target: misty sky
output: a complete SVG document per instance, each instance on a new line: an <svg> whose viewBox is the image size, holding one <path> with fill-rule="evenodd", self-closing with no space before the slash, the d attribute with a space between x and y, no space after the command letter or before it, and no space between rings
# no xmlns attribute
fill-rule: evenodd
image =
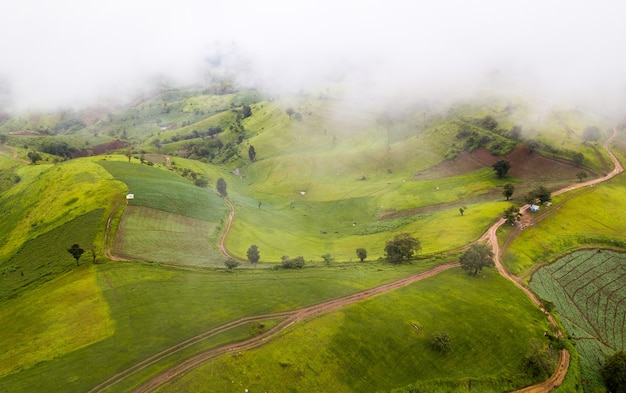
<svg viewBox="0 0 626 393"><path fill-rule="evenodd" d="M599 102L626 98L626 54L624 50L626 2L618 1L566 1L562 0L490 1L435 0L429 1L378 1L176 0L3 0L0 4L0 82L9 86L15 104L18 108L86 104L100 97L125 93L158 74L165 74L182 82L197 80L218 52L223 55L221 66L237 72L243 82L259 84L266 88L295 90L326 80L344 80L354 86L366 87L374 94L414 91L423 94L460 90L470 91L485 83L493 83L506 88L523 88L558 97L585 97Z"/></svg>

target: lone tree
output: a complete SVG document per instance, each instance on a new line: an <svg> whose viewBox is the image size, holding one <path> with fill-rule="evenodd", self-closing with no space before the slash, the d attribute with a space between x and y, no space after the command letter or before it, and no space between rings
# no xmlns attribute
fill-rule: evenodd
<svg viewBox="0 0 626 393"><path fill-rule="evenodd" d="M254 146L250 145L249 150L248 148L248 153L250 161L254 162L256 159L256 152Z"/></svg>
<svg viewBox="0 0 626 393"><path fill-rule="evenodd" d="M357 248L356 250L356 254L357 256L360 260L362 263L367 257L367 250L364 248Z"/></svg>
<svg viewBox="0 0 626 393"><path fill-rule="evenodd" d="M295 113L295 110L291 107L286 110L286 114L289 116L290 120L291 118Z"/></svg>
<svg viewBox="0 0 626 393"><path fill-rule="evenodd" d="M91 245L89 250L92 257L92 263L96 264L97 254L97 248L95 245Z"/></svg>
<svg viewBox="0 0 626 393"><path fill-rule="evenodd" d="M497 176L501 179L505 177L511 167L511 165L509 161L505 160L500 160L492 165L492 167L496 172Z"/></svg>
<svg viewBox="0 0 626 393"><path fill-rule="evenodd" d="M600 131L598 127L592 126L588 126L590 127L586 127L583 131L583 139L586 141L597 141L600 137Z"/></svg>
<svg viewBox="0 0 626 393"><path fill-rule="evenodd" d="M392 263L400 263L404 260L410 260L415 252L418 252L421 248L419 240L413 237L408 233L401 233L395 235L393 240L387 242L384 250L387 260Z"/></svg>
<svg viewBox="0 0 626 393"><path fill-rule="evenodd" d="M431 348L438 352L443 353L448 353L451 349L451 345L452 341L449 336L447 332L435 332L431 337L430 344Z"/></svg>
<svg viewBox="0 0 626 393"><path fill-rule="evenodd" d="M467 207L465 206L463 206L459 208L460 215L463 216L465 211L467 210Z"/></svg>
<svg viewBox="0 0 626 393"><path fill-rule="evenodd" d="M574 162L577 166L581 166L584 161L584 156L582 153L578 152L577 152L573 154L572 158Z"/></svg>
<svg viewBox="0 0 626 393"><path fill-rule="evenodd" d="M224 261L224 265L230 270L231 270L239 266L240 264L241 263L233 259L228 259Z"/></svg>
<svg viewBox="0 0 626 393"><path fill-rule="evenodd" d="M492 250L487 245L475 243L471 245L469 249L460 257L460 263L462 268L470 275L476 275L484 267L491 267L495 266L493 259L494 256Z"/></svg>
<svg viewBox="0 0 626 393"><path fill-rule="evenodd" d="M77 266L79 266L79 260L82 255L85 251L85 250L80 247L79 244L73 244L67 251L75 258Z"/></svg>
<svg viewBox="0 0 626 393"><path fill-rule="evenodd" d="M37 161L41 161L42 159L41 155L38 153L34 151L32 151L27 154L27 155L30 160L31 160L32 164L36 164Z"/></svg>
<svg viewBox="0 0 626 393"><path fill-rule="evenodd" d="M334 259L332 257L330 253L328 253L321 256L324 261L324 262L326 266L330 266Z"/></svg>
<svg viewBox="0 0 626 393"><path fill-rule="evenodd" d="M508 201L513 194L515 189L514 185L510 183L508 183L503 186L503 197L504 195L507 201Z"/></svg>
<svg viewBox="0 0 626 393"><path fill-rule="evenodd" d="M258 247L255 245L251 245L249 249L247 251L247 257L250 262L256 265L256 264L260 259L260 255Z"/></svg>
<svg viewBox="0 0 626 393"><path fill-rule="evenodd" d="M531 194L534 198L539 199L540 203L543 203L551 201L551 192L544 186L539 186L532 191L531 190L530 196Z"/></svg>
<svg viewBox="0 0 626 393"><path fill-rule="evenodd" d="M225 197L228 195L227 192L227 186L226 182L223 178L219 178L217 181L216 186L217 190L221 197Z"/></svg>
<svg viewBox="0 0 626 393"><path fill-rule="evenodd" d="M580 182L587 177L587 172L586 172L583 170L582 170L578 172L577 173L576 175Z"/></svg>
<svg viewBox="0 0 626 393"><path fill-rule="evenodd" d="M507 221L505 222L511 225L514 225L516 221L519 221L522 215L520 212L518 207L514 206L510 206L509 208L504 211L503 218Z"/></svg>
<svg viewBox="0 0 626 393"><path fill-rule="evenodd" d="M626 351L622 350L608 357L600 370L603 379L608 392L626 392Z"/></svg>

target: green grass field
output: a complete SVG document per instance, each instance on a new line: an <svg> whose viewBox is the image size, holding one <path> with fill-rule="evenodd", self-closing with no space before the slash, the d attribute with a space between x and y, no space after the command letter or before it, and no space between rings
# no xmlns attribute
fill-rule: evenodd
<svg viewBox="0 0 626 393"><path fill-rule="evenodd" d="M582 144L583 127L596 124L608 136L607 125L599 118L577 111L560 110L537 117L529 106L498 101L448 107L408 104L399 110L344 106L324 95L262 101L262 94L254 91L213 95L197 90L177 90L155 95L136 105L118 110L73 111L66 114L37 114L11 118L0 125L9 146L0 150L0 218L0 317L3 323L0 345L0 391L85 392L103 380L161 350L211 328L245 316L297 308L351 294L446 262L455 256L444 252L475 242L509 205L500 194L503 183L515 182L518 194L534 184L532 179L497 179L490 167L460 175L431 171L426 181L415 174L460 154L466 141L457 135L463 124L495 143L512 144L506 135L515 124L523 127L522 136L553 145L536 151L568 160L575 151L584 153L585 166L601 174L609 160L598 142ZM301 391L319 391L330 385L341 391L382 391L409 386L429 392L506 391L532 382L520 373L520 358L544 341L543 332L549 329L544 315L518 290L490 269L480 278L466 276L459 269L297 325L266 347L212 362L163 391L202 390L208 381L223 391L251 387L271 390L280 383ZM582 245L624 247L623 174L609 183L555 198L555 207L544 221L524 231L503 254L507 268L527 280L535 267ZM262 265L274 265L283 255L304 256L309 267L296 271L253 268L225 272L216 245L229 211L213 187L220 176L224 178L237 213L225 245L242 259L251 244L259 245ZM78 149L117 139L132 145L134 157L129 163L124 150L116 154L60 161L49 154L37 166L19 161L43 142L60 141ZM193 131L219 125L225 131L215 137L236 145L239 155L219 165L178 157ZM247 325L200 343L131 377L112 391L127 391L196 352L252 335ZM421 260L397 267L379 262L386 242L399 232L409 232L421 241ZM437 330L447 330L453 339L453 351L443 357L426 348L429 335ZM92 265L86 252L78 268L66 250L72 243L96 247L99 264ZM241 120L246 132L233 129L242 103L252 106L252 116ZM492 132L475 125L488 114L502 127ZM102 254L108 244L114 253L135 261L111 262ZM196 187L183 169L208 180L209 188ZM69 119L84 122L82 129L58 128ZM367 263L356 263L355 249L368 249ZM563 392L576 392L577 376L569 376ZM20 130L41 132L55 130L46 136L8 134ZM322 267L322 255L329 253L336 261L329 267ZM256 148L257 161L247 160L248 145ZM301 120L287 116L289 106L300 114ZM139 164L141 153L156 166ZM618 140L617 147L626 152L626 142Z"/></svg>
<svg viewBox="0 0 626 393"><path fill-rule="evenodd" d="M593 392L603 386L598 367L604 362L605 357L625 348L626 306L623 301L626 296L626 258L624 254L607 251L588 250L572 253L549 265L543 267L533 274L530 286L539 296L554 303L560 319L567 331L569 337L574 341L581 356L582 382L586 392Z"/></svg>
<svg viewBox="0 0 626 393"><path fill-rule="evenodd" d="M443 387L449 392L467 391L468 384L483 392L502 392L529 384L531 380L520 371L522 358L534 342L544 343L543 332L548 329L546 317L518 290L494 271L487 271L480 277L468 276L458 268L425 280L299 324L261 348L245 351L237 356L226 355L201 367L158 391L237 392L242 390L283 392L294 391L326 391L331 388L334 392L385 391L422 381L426 386L423 391L434 392ZM429 338L436 331L446 331L452 339L452 351L443 355L429 348ZM448 387L451 381L460 381L456 388Z"/></svg>

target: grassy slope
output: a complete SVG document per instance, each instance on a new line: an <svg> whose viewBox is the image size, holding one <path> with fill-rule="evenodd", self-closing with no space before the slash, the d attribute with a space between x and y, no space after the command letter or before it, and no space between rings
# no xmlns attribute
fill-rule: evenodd
<svg viewBox="0 0 626 393"><path fill-rule="evenodd" d="M0 196L0 202L3 224L0 228L0 239L4 239L0 245L0 261L5 260L29 239L39 236L77 217L99 208L108 207L123 194L123 187L121 183L113 181L111 176L101 167L88 159L79 159L56 165L24 165L15 170L22 180L9 190ZM101 235L104 230L104 225L97 229ZM101 236L95 243L101 245Z"/></svg>
<svg viewBox="0 0 626 393"><path fill-rule="evenodd" d="M349 268L339 267L298 271L253 270L237 271L233 274L221 271L187 270L144 264L116 262L90 266L97 278L98 286L110 310L109 317L113 325L115 330L108 338L96 340L88 345L54 358L50 361L37 363L17 374L0 377L0 391L48 391L83 392L117 372L168 346L218 325L248 315L292 309L357 292L432 267L435 263L426 261L415 265L395 266L376 264L358 264ZM71 278L79 273L72 273L65 279L58 279L48 284L39 292L27 292L21 301L33 310L46 308L56 292L74 290ZM11 346L31 340L29 330L22 335L0 336L0 347ZM48 330L49 319L40 319L30 329L41 330L41 340L52 339L46 334L54 334L55 330ZM22 321L9 318L2 329L19 332ZM17 305L14 301L0 304L0 312L15 313ZM78 317L73 310L66 309L64 318L71 320Z"/></svg>
<svg viewBox="0 0 626 393"><path fill-rule="evenodd" d="M226 356L205 365L164 387L161 391L236 392L248 388L252 391L326 391L331 387L334 392L385 391L418 381L426 382L425 391L432 392L447 381L472 379L472 386L483 392L501 392L531 383L520 371L521 359L533 342L544 342L543 332L549 328L546 319L519 290L493 271L485 272L485 278L468 277L458 268L418 283L311 320L293 328L271 343L261 348L244 352L238 356ZM442 355L429 348L429 338L436 331L447 331L453 340L451 353ZM448 388L447 392L466 391L467 381L456 389ZM419 332L411 324L420 326Z"/></svg>
<svg viewBox="0 0 626 393"><path fill-rule="evenodd" d="M346 217L349 230L358 230L363 227L375 232L374 216L380 204L377 198L387 195L389 181L400 191L413 173L440 162L456 132L456 127L445 122L445 116L440 116L440 123L416 133L412 127L389 127L368 113L359 114L356 121L341 121L342 113L334 113L320 103L305 104L297 109L304 114L304 122L290 121L279 104L263 103L254 105L254 116L245 120L246 128L257 136L250 141L257 149L259 161L244 169L248 178L229 177L228 171L175 158L183 166L193 166L213 180L220 176L227 177L229 189L240 209L237 217L244 223L229 241L240 242L228 245L242 254L254 240L244 236L261 227L252 217L258 213L257 200L263 201L262 211L266 208L284 212L271 229L281 245L293 240L283 228L304 228L308 231L289 253L295 255L308 248L312 259L326 252L351 258L354 248L362 246L364 238L355 234L343 237L341 243L354 242L350 246L334 251L338 241L319 236L317 227L334 228L335 222L321 218L326 214L350 214L354 207L359 214L357 227L351 227L352 217ZM122 284L125 290L108 291L106 298L115 315L117 337L99 342L1 380L0 385L12 391L70 388L82 391L126 364L152 353L158 348L187 336L190 332L209 327L205 319L195 320L201 313L196 301L214 305L218 318L234 318L226 310L232 307L232 297L250 293L245 300L256 299L254 290L282 288L282 302L308 292L319 298L338 296L342 291L329 291L327 286L340 276L335 272L312 283L308 273L318 275L319 271L292 272L303 281L298 288L270 284L277 282L248 281L237 291L212 283L216 290L224 290L224 298L210 291L205 298L197 295L206 291L201 272L186 272L190 275L167 286L171 278L151 279L157 273L152 266L149 270L123 271L133 283ZM33 201L41 192L40 184L58 187L61 197L68 186L64 181L79 183L79 176L54 177L47 165L19 167L18 173L24 180L0 198L4 206L19 206L12 197L19 191L29 191L19 196L34 213L20 217L17 207L10 211L11 225L24 221L34 229L32 233L19 226L11 244L19 244L29 237L56 227L80 212L71 209L76 202L69 203L77 192L60 199L60 206L47 199L40 205ZM393 227L393 231L409 228L418 232L427 252L449 248L449 241L464 244L474 239L503 208L496 204L471 207L462 219L455 208L440 213L445 221L432 214L427 222L416 221ZM106 178L107 187L81 196L88 207L94 205L109 206L111 199L126 191L124 185L101 174L101 167L97 178ZM312 213L319 221L307 228L301 210L289 208L289 202L300 201L299 188L308 185L312 187L307 200ZM158 134L149 115L143 120L151 129L134 126L132 116L138 116L138 109L127 114L124 127L135 141L147 132ZM42 295L39 299L29 291L25 296L35 309L45 307L46 301L55 301ZM69 215L36 217L41 206L51 207L60 213L71 210ZM268 248L277 249L277 241L268 238L267 247L261 249L262 256L281 255L283 250L268 252ZM175 108L161 117L162 122L182 120ZM112 276L98 269L99 282L104 286ZM115 122L105 126L90 131L103 133L114 128ZM0 257L11 255L14 249L2 247ZM391 237L377 232L369 236L379 236L381 250L384 238ZM363 278L353 271L346 271L351 280ZM86 369L98 371L89 378L80 371ZM245 306L256 310L266 306L253 303ZM120 353L118 348L133 348L134 353ZM361 138L349 138L356 130L363 133ZM412 203L410 193L405 193L404 204ZM47 183L34 183L39 176ZM176 101L178 97L167 97L168 102ZM461 202L467 194L460 194L457 199ZM480 187L468 193L483 192ZM368 246L376 241L367 237ZM75 315L69 310L67 321ZM356 181L365 175L368 181ZM91 198L95 195L103 198L95 201ZM185 120L194 119L187 113ZM447 200L455 201L452 193ZM189 280L199 283L189 286ZM455 231L462 226L461 235ZM456 228L452 237L450 228Z"/></svg>

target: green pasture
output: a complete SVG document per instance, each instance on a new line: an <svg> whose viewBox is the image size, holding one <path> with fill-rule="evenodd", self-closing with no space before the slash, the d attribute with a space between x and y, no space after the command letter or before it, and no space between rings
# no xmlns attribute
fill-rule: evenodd
<svg viewBox="0 0 626 393"><path fill-rule="evenodd" d="M534 382L521 371L521 359L533 345L547 343L543 333L549 329L547 319L522 292L492 270L478 277L470 277L457 268L417 283L358 303L294 326L278 338L260 348L244 351L238 356L227 355L208 363L161 388L160 392L185 391L210 392L267 391L324 391L343 392L366 391L386 391L420 381L430 393L442 385L448 387L448 392L467 391L467 384L481 388L480 392L504 392L527 385ZM445 355L429 348L429 338L436 331L446 331L452 339L452 350ZM450 381L461 381L456 388L449 388Z"/></svg>
<svg viewBox="0 0 626 393"><path fill-rule="evenodd" d="M550 262L556 257L582 246L591 246L614 247L622 248L626 246L626 218L623 213L626 209L626 199L622 198L626 190L626 177L622 174L606 182L569 193L560 195L554 198L555 204L549 208L551 212L538 223L524 230L512 243L503 255L503 261L508 270L527 279L534 268L539 265Z"/></svg>
<svg viewBox="0 0 626 393"><path fill-rule="evenodd" d="M101 209L97 209L76 218L60 226L27 241L20 246L19 250L0 266L0 299L5 300L16 296L73 269L76 263L73 257L66 251L75 243L79 244L86 251L80 259L84 264L88 259L90 245L98 242L97 236L100 232L106 220L105 211ZM102 253L98 250L98 255Z"/></svg>
<svg viewBox="0 0 626 393"><path fill-rule="evenodd" d="M321 255L329 253L340 261L356 260L355 248L365 247L368 251L368 260L382 258L385 243L393 237L393 233L409 232L421 241L422 253L430 254L441 252L465 245L479 238L490 225L499 217L510 203L504 201L470 205L464 215L460 215L457 207L440 210L430 214L424 213L402 219L388 220L377 220L377 210L372 198L341 199L333 202L296 201L289 204L274 205L263 202L259 210L258 201L247 198L234 198L236 217L225 243L230 251L244 258L249 245L256 244L261 251L261 261L276 262L284 255L296 256L301 254L307 260L321 260Z"/></svg>
<svg viewBox="0 0 626 393"><path fill-rule="evenodd" d="M73 293L80 290L83 275L95 275L97 288L90 287L91 295L86 301L97 302L98 308L84 314L81 308L65 307L58 309L58 315L41 314L39 320L29 316L30 327L20 332L26 317L3 319L4 331L16 333L0 336L0 347L24 348L35 351L29 355L30 361L0 377L0 391L84 392L110 376L163 349L204 331L244 316L295 309L357 292L434 267L438 261L422 261L414 264L400 266L376 263L366 263L349 266L297 270L248 269L231 272L173 268L150 264L115 262L86 266L41 286L41 291L29 291L19 298L0 304L0 315L19 315L19 304L29 304L28 310L43 310L56 301L55 293ZM50 336L62 330L52 328L53 322L62 324L77 318L85 320L79 331L94 329L95 335L88 335L90 342L80 341L81 345L69 350L69 344L55 352L42 346L38 349L31 343L33 331L40 331L39 342L62 340ZM220 340L241 336L242 332L236 332ZM98 301L100 295L108 308L108 313ZM152 372L162 369L163 365L156 365Z"/></svg>
<svg viewBox="0 0 626 393"><path fill-rule="evenodd" d="M14 171L22 180L0 196L0 209L2 213L3 224L0 228L0 239L4 239L0 247L0 261L4 260L17 251L24 243L66 223L75 218L86 214L96 209L107 208L124 195L123 184L114 180L111 175L100 166L87 159L77 159L58 164L22 165ZM95 244L101 245L105 226L101 225L93 229L101 236L96 236Z"/></svg>
<svg viewBox="0 0 626 393"><path fill-rule="evenodd" d="M0 318L3 322L0 346L3 350L0 354L0 375L4 376L25 370L44 362L51 361L60 357L113 335L115 326L109 315L109 307L96 280L94 268L81 268L65 274L56 279L32 289L23 295L0 304ZM74 262L68 253L63 259L66 267ZM36 274L24 268L28 273L24 275ZM5 391L25 391L23 390L9 390L1 389Z"/></svg>
<svg viewBox="0 0 626 393"><path fill-rule="evenodd" d="M570 339L576 343L576 348L581 356L582 382L586 392L593 392L603 386L602 380L599 374L599 367L607 356L624 349L626 305L622 302L626 295L626 285L624 278L626 271L626 255L606 250L586 250L570 254L534 272L529 286L541 297L553 302Z"/></svg>

